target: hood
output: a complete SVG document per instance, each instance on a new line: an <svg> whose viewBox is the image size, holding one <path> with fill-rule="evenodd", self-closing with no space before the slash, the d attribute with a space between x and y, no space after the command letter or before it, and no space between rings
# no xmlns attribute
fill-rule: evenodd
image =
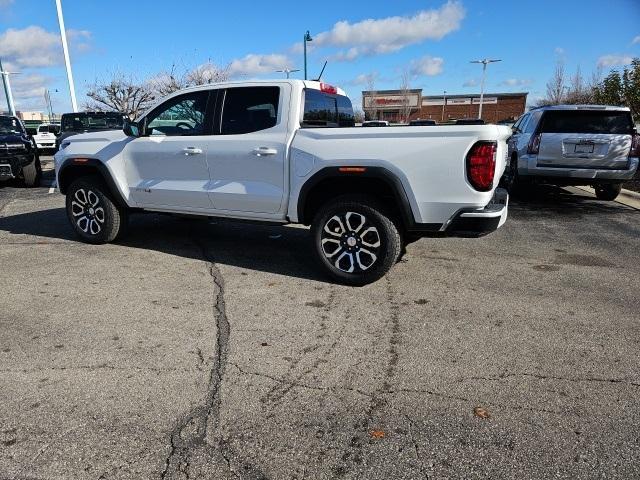
<svg viewBox="0 0 640 480"><path fill-rule="evenodd" d="M0 134L0 144L9 143L25 143L29 142L27 138L24 136L20 134Z"/></svg>

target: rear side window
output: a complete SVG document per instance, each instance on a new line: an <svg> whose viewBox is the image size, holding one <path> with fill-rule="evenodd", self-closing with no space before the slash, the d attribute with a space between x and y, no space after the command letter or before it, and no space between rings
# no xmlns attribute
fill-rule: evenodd
<svg viewBox="0 0 640 480"><path fill-rule="evenodd" d="M304 113L302 127L347 127L354 126L355 122L352 105L350 100L347 96L329 94L313 89L305 89Z"/></svg>
<svg viewBox="0 0 640 480"><path fill-rule="evenodd" d="M244 134L268 129L277 125L277 120L280 91L280 87L240 87L227 89L222 114L221 135Z"/></svg>
<svg viewBox="0 0 640 480"><path fill-rule="evenodd" d="M546 112L543 118L541 126L540 133L573 133L596 134L632 134L633 126L629 112L619 111L594 111L576 110L560 111L551 110Z"/></svg>

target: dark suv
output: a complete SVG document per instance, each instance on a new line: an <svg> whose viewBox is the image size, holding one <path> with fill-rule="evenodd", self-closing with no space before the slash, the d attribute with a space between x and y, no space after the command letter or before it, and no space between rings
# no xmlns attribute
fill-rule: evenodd
<svg viewBox="0 0 640 480"><path fill-rule="evenodd" d="M610 106L578 105L560 105L534 109L522 116L513 126L513 134L508 141L509 159L503 182L508 189L520 182L541 182L559 185L587 185L594 187L597 198L604 200L614 200L620 192L622 183L631 180L637 175L640 158L640 137L635 129L629 108Z"/></svg>
<svg viewBox="0 0 640 480"><path fill-rule="evenodd" d="M61 116L61 132L56 141L56 151L58 150L63 140L73 135L89 132L111 130L122 130L125 116L124 114L116 112L78 112L74 113L66 113Z"/></svg>
<svg viewBox="0 0 640 480"><path fill-rule="evenodd" d="M20 180L28 187L33 187L38 186L42 172L40 161L35 142L28 134L24 125L17 117L0 115L0 181L4 181L16 178Z"/></svg>

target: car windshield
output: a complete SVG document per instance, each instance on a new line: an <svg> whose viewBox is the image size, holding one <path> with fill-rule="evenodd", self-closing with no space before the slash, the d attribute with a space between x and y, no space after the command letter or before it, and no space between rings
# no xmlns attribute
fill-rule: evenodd
<svg viewBox="0 0 640 480"><path fill-rule="evenodd" d="M15 118L9 117L0 117L0 134L19 134L24 133L20 124Z"/></svg>
<svg viewBox="0 0 640 480"><path fill-rule="evenodd" d="M100 130L121 129L123 125L123 114L113 113L86 113L64 114L62 117L62 131L75 131Z"/></svg>

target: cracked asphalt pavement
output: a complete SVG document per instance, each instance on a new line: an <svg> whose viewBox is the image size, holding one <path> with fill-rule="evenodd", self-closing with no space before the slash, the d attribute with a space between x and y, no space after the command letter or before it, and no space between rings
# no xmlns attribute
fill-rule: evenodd
<svg viewBox="0 0 640 480"><path fill-rule="evenodd" d="M616 203L596 201L590 194L573 189L539 188L512 202L509 220L501 230L481 239L423 239L409 246L405 258L383 280L361 289L333 285L320 276L310 258L307 229L186 220L164 215L134 215L129 236L116 244L95 247L77 242L66 222L63 196L47 193L53 176L49 170L41 188L26 190L13 185L0 186L0 479L209 479L640 478L640 255L640 211Z"/></svg>

